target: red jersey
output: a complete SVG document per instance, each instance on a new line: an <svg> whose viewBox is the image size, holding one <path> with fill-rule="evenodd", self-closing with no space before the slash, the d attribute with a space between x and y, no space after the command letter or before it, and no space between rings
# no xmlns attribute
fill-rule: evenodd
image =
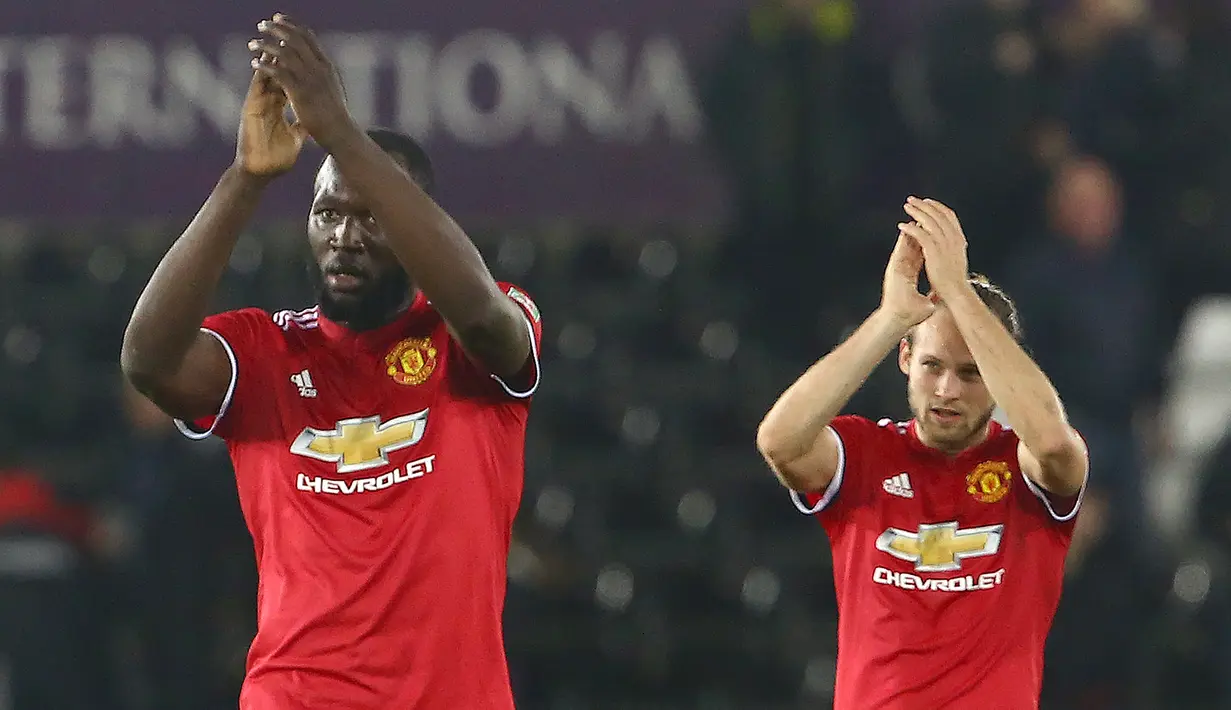
<svg viewBox="0 0 1231 710"><path fill-rule="evenodd" d="M830 540L839 617L835 710L1033 710L1038 707L1045 641L1060 597L1064 564L1081 498L1057 501L1020 473L1017 435L992 421L987 441L952 458L919 442L913 425L841 415L830 424L841 451L837 473L823 494L792 495L800 511L818 516Z"/></svg>
<svg viewBox="0 0 1231 710"><path fill-rule="evenodd" d="M539 379L540 314L529 297L513 286L500 285L523 312L532 338L532 358L519 382L505 382L474 365L422 294L397 321L372 331L354 332L321 316L318 308L297 312L247 309L210 316L202 328L222 341L234 367L230 388L218 416L179 428L194 439L216 434L227 442L235 471L242 510L253 539L259 576L257 632L249 652L240 710L460 710L513 710L513 702L503 642L502 620L511 529L523 489L525 435L529 405Z"/></svg>

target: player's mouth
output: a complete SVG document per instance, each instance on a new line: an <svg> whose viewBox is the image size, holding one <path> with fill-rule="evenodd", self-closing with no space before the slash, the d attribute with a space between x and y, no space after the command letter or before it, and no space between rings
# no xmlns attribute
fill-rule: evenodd
<svg viewBox="0 0 1231 710"><path fill-rule="evenodd" d="M933 407L930 411L934 418L943 424L952 424L960 421L962 417L961 413L954 409L943 407Z"/></svg>
<svg viewBox="0 0 1231 710"><path fill-rule="evenodd" d="M367 281L367 276L361 270L349 267L336 267L325 270L325 284L332 291L342 293L349 293L357 291L363 288Z"/></svg>

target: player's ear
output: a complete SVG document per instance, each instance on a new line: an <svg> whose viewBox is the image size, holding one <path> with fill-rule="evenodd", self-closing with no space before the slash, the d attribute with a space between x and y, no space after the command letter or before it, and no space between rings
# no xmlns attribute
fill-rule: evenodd
<svg viewBox="0 0 1231 710"><path fill-rule="evenodd" d="M909 375L910 347L910 342L908 337L903 337L899 343L898 362L900 371L905 375Z"/></svg>

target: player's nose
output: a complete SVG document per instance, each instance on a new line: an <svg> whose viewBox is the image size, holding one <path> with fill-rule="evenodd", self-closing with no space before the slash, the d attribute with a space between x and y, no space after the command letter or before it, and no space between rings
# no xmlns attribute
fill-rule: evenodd
<svg viewBox="0 0 1231 710"><path fill-rule="evenodd" d="M330 238L330 246L335 249L348 250L361 249L364 245L364 233L359 221L351 217L346 217L338 222L333 231Z"/></svg>
<svg viewBox="0 0 1231 710"><path fill-rule="evenodd" d="M961 379L954 373L946 371L940 374L936 379L936 384L934 393L938 398L947 399L955 399L960 395L961 389Z"/></svg>

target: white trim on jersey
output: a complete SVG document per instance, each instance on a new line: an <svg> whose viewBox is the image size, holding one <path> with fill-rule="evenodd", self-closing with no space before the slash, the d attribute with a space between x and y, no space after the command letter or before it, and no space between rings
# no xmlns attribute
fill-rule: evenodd
<svg viewBox="0 0 1231 710"><path fill-rule="evenodd" d="M883 428L895 427L899 434L906 434L910 425L909 421L904 422L900 421L896 421L887 417L877 421L877 426Z"/></svg>
<svg viewBox="0 0 1231 710"><path fill-rule="evenodd" d="M806 515L813 515L822 511L830 504L837 495L843 479L846 465L846 456L845 447L840 435L831 425L825 428L831 433L837 443L838 459L834 476L825 490L821 498L815 506L809 507L801 495L793 490L789 492L795 507L802 513Z"/></svg>
<svg viewBox="0 0 1231 710"><path fill-rule="evenodd" d="M201 332L207 333L217 339L223 346L230 364L231 375L228 387L218 412L215 416L209 429L203 432L192 429L189 424L179 419L175 419L174 423L178 430L186 437L193 440L204 440L212 435L220 422L227 412L231 404L237 384L238 370L237 358L230 344L221 334L207 328L200 328Z"/></svg>
<svg viewBox="0 0 1231 710"><path fill-rule="evenodd" d="M1087 458L1087 464L1082 483L1072 508L1068 513L1061 515L1056 512L1052 502L1047 493L1027 475L1022 476L1028 489L1038 498L1042 501L1050 516L1057 522L1067 522L1071 520L1077 515L1082 503L1089 479L1089 462Z"/></svg>
<svg viewBox="0 0 1231 710"><path fill-rule="evenodd" d="M288 331L292 325L302 329L313 329L319 327L319 305L299 311L282 310L273 314L272 319L274 323L284 331Z"/></svg>
<svg viewBox="0 0 1231 710"><path fill-rule="evenodd" d="M495 374L490 374L491 378L496 381L509 396L518 399L527 399L533 396L541 380L541 368L538 349L536 342L531 316L519 307L518 310L521 314L527 327L530 339L530 356L533 363L533 379L528 389L522 390L515 389L499 376Z"/></svg>

